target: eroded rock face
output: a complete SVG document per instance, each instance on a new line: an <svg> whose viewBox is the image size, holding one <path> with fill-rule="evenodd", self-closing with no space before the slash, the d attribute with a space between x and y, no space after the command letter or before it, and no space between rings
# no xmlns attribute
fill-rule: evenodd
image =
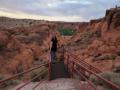
<svg viewBox="0 0 120 90"><path fill-rule="evenodd" d="M49 47L42 48L44 47L44 43L43 43L48 37L47 25L43 27L38 25L39 26L34 26L30 28L26 27L22 28L13 28L12 30L10 29L0 29L0 63L1 61L0 65L0 69L2 66L2 70L1 68L0 72L4 74L6 73L9 74L13 74L18 73L20 72L19 68L22 68L22 70L25 70L32 67L36 58L38 59L42 58L41 55L43 55L45 51L43 50Z"/></svg>
<svg viewBox="0 0 120 90"><path fill-rule="evenodd" d="M6 67L10 69L8 70L12 73L18 72L17 71L18 68L20 64L23 69L24 70L25 70L31 67L32 64L33 66L34 57L33 56L33 52L29 49L25 49L19 54L18 54L13 58L12 59L10 63L9 61L9 65ZM16 70L15 71L15 69L16 69Z"/></svg>
<svg viewBox="0 0 120 90"><path fill-rule="evenodd" d="M105 17L108 25L108 29L113 28L118 28L120 25L120 9L118 8L114 8L116 9L111 9L106 11L106 16Z"/></svg>
<svg viewBox="0 0 120 90"><path fill-rule="evenodd" d="M60 43L60 44L64 44L70 38L66 37L61 37L61 36L57 30L58 28L62 26L67 27L75 28L76 24L62 22L53 22L34 20L21 20L6 18L1 17L0 20L0 63L0 68L3 67L0 70L0 73L5 74L13 74L18 73L22 71L32 67L33 66L35 61L41 61L45 62L49 60L50 59L49 54L50 47L51 35L53 32L56 33L58 39ZM79 23L77 24L78 26L79 24ZM16 25L17 24L19 25ZM67 40L64 40L65 39Z"/></svg>
<svg viewBox="0 0 120 90"><path fill-rule="evenodd" d="M119 41L120 33L120 24L119 26L120 19L119 21L120 13L120 8L114 8L116 9L111 9L106 11L106 14L104 18L99 19L95 20L91 20L88 24L88 25L84 26L87 27L83 29L82 27L80 28L79 29L76 35L77 36L73 36L71 41L72 41L69 47L70 48L72 48L73 52L81 58L83 59L81 60L86 60L88 62L104 71L109 71L113 70L114 66L118 68L119 66L119 64L116 64L116 62L119 63L118 56L119 58L120 45ZM107 67L106 65L107 63ZM75 44L72 44L73 43Z"/></svg>

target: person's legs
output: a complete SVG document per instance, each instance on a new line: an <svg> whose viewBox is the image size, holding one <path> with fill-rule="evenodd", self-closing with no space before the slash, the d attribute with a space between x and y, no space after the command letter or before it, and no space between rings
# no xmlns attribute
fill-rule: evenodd
<svg viewBox="0 0 120 90"><path fill-rule="evenodd" d="M51 62L55 61L56 57L56 53L53 51L51 51Z"/></svg>
<svg viewBox="0 0 120 90"><path fill-rule="evenodd" d="M53 55L53 51L51 51L51 61L52 63L54 58Z"/></svg>
<svg viewBox="0 0 120 90"><path fill-rule="evenodd" d="M56 51L51 51L51 62L54 62L56 59Z"/></svg>
<svg viewBox="0 0 120 90"><path fill-rule="evenodd" d="M56 51L54 51L54 60L56 60Z"/></svg>

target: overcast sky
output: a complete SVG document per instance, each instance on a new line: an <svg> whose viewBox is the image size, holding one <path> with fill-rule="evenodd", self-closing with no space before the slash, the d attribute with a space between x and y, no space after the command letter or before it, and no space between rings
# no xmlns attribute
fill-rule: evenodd
<svg viewBox="0 0 120 90"><path fill-rule="evenodd" d="M120 6L120 0L0 0L0 16L5 16L15 18L25 18L36 19L40 19L56 21L74 21L72 22L80 21L78 22L85 21L89 21L90 19L94 19L102 17L105 15L105 11L110 8L115 7L116 4Z"/></svg>

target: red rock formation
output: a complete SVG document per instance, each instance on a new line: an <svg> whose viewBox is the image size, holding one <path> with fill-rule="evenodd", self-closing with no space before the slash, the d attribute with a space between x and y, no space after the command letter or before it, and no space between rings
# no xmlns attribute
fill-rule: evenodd
<svg viewBox="0 0 120 90"><path fill-rule="evenodd" d="M96 20L92 20L87 24L83 26L80 27L75 36L72 37L72 41L70 45L71 45L70 48L72 47L73 48L74 46L74 49L72 49L77 51L72 51L75 53L84 60L85 60L95 66L103 70L104 71L109 71L113 69L114 67L114 65L118 67L120 67L119 63L120 63L118 59L119 56L117 52L119 52L120 50L120 45L119 41L120 37L120 8L114 8L116 9L111 9L106 11L106 13L105 18L103 18ZM117 61L117 65L115 64ZM75 44L72 44L73 43Z"/></svg>

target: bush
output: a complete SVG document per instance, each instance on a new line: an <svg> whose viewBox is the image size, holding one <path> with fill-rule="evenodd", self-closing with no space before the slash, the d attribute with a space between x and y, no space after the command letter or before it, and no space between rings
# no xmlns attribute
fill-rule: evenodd
<svg viewBox="0 0 120 90"><path fill-rule="evenodd" d="M37 82L46 77L48 72L46 68L44 68L46 67L35 70L31 73L31 79L33 79L34 78L36 79L33 80L33 82ZM37 76L40 75L38 78L36 78L35 77Z"/></svg>
<svg viewBox="0 0 120 90"><path fill-rule="evenodd" d="M21 81L14 79L16 80L10 80L5 83L7 85L5 86L16 85L20 83L20 82Z"/></svg>
<svg viewBox="0 0 120 90"><path fill-rule="evenodd" d="M110 80L112 81L112 82L120 86L120 79L115 78L117 79L114 78Z"/></svg>
<svg viewBox="0 0 120 90"><path fill-rule="evenodd" d="M95 33L96 37L101 37L101 30L97 30Z"/></svg>
<svg viewBox="0 0 120 90"><path fill-rule="evenodd" d="M9 80L0 85L0 90L4 90L6 88L10 86L12 86L20 84L20 81L15 79L16 80Z"/></svg>
<svg viewBox="0 0 120 90"><path fill-rule="evenodd" d="M115 60L117 56L118 55L112 54L104 54L106 55L102 55L100 56L95 58L95 60Z"/></svg>
<svg viewBox="0 0 120 90"><path fill-rule="evenodd" d="M1 73L0 76L0 80L4 79L4 77Z"/></svg>
<svg viewBox="0 0 120 90"><path fill-rule="evenodd" d="M39 58L36 57L34 63L35 64L41 64L45 63L43 59Z"/></svg>
<svg viewBox="0 0 120 90"><path fill-rule="evenodd" d="M59 28L58 32L59 31L61 35L68 36L72 36L75 32L75 30L70 28L64 28L63 27Z"/></svg>
<svg viewBox="0 0 120 90"><path fill-rule="evenodd" d="M120 85L120 74L111 72L104 72L100 74L99 75L108 80L113 82L114 83L118 85ZM114 90L112 89L111 88L111 87L107 85L102 81L100 80L96 77L92 75L91 77L90 75L90 79L95 85L99 85L103 87L104 89L105 90Z"/></svg>
<svg viewBox="0 0 120 90"><path fill-rule="evenodd" d="M98 79L96 76L92 75L91 74L90 79L95 85L101 85L102 87L103 83L103 82L99 80Z"/></svg>

